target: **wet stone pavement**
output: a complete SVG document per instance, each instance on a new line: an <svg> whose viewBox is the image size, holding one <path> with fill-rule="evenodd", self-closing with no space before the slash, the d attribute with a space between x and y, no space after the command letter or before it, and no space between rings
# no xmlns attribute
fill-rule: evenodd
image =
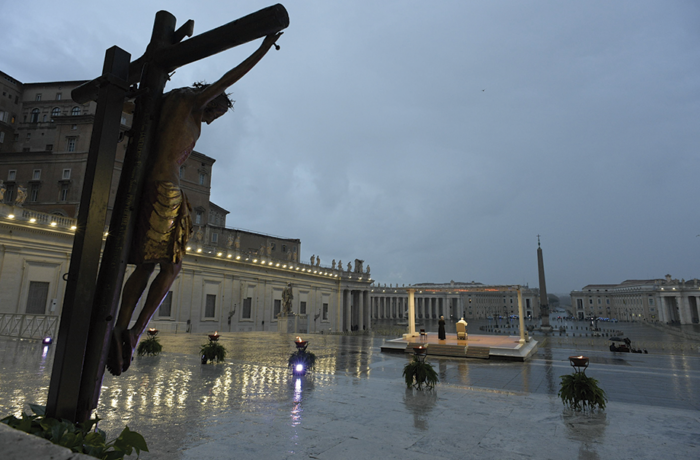
<svg viewBox="0 0 700 460"><path fill-rule="evenodd" d="M223 333L220 342L229 350L225 363L201 365L198 348L207 341L206 335L160 334L165 353L155 357L137 357L127 373L117 378L106 374L98 414L103 420L99 426L114 438L125 424L144 435L152 452L141 455L143 459L256 458L315 458L319 459L372 458L431 459L478 458L588 459L695 458L700 450L700 359L698 352L637 354L613 353L595 346L587 348L575 341L544 345L529 362L465 360L428 357L440 375L440 382L433 392L406 390L401 373L410 356L379 352L383 338L331 335L308 335L309 349L317 355L317 371L300 378L291 377L286 365L289 354L294 351L293 336L266 332ZM27 403L45 404L54 350L35 341L0 338L0 415L28 410ZM597 378L610 399L605 411L595 414L575 414L565 409L557 395L561 375L573 372L567 357L582 354L591 357L587 375Z"/></svg>

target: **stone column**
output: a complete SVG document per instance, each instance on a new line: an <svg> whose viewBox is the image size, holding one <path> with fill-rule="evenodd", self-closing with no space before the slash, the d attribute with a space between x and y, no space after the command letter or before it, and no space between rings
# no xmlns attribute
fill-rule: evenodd
<svg viewBox="0 0 700 460"><path fill-rule="evenodd" d="M350 329L352 322L351 317L352 311L350 290L348 289L343 291L344 304L345 312L345 324L343 329L346 331L350 331Z"/></svg>
<svg viewBox="0 0 700 460"><path fill-rule="evenodd" d="M409 288L408 293L408 310L409 308L408 317L408 333L411 335L415 335L415 295L414 297L415 290Z"/></svg>
<svg viewBox="0 0 700 460"><path fill-rule="evenodd" d="M518 306L519 318L520 340L519 339L520 344L524 344L526 342L525 335L524 315L523 306L523 302L521 288L519 285L517 288L517 294Z"/></svg>
<svg viewBox="0 0 700 460"><path fill-rule="evenodd" d="M689 303L686 297L685 299L681 293L676 298L677 304L678 306L679 320L681 324L691 324L689 312Z"/></svg>
<svg viewBox="0 0 700 460"><path fill-rule="evenodd" d="M365 307L364 302L363 291L358 291L358 331L364 331L365 319L364 309Z"/></svg>

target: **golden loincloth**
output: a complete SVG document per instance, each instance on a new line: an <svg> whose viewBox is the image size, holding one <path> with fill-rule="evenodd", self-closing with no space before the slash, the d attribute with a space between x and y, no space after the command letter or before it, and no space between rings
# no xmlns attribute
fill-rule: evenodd
<svg viewBox="0 0 700 460"><path fill-rule="evenodd" d="M192 234L193 228L190 216L191 208L186 196L177 185L167 181L145 184L131 247L129 259L129 263L135 264L164 262L169 263L179 263L184 255L187 242Z"/></svg>

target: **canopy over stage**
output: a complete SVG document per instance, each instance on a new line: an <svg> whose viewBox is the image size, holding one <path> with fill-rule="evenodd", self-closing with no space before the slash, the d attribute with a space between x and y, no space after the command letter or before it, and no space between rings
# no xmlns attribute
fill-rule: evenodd
<svg viewBox="0 0 700 460"><path fill-rule="evenodd" d="M412 352L413 345L417 346L428 343L428 354L443 356L478 357L487 359L491 356L522 360L526 359L533 354L537 347L537 342L526 338L525 331L522 293L520 285L507 285L455 286L415 285L407 288L408 294L408 331L402 338L388 341L382 347L382 351L401 349ZM437 335L428 333L422 336L416 331L415 322L415 291L424 292L516 292L518 300L518 310L520 337L511 337L484 335L470 335L467 340L458 340L456 335L448 335L445 340L438 340Z"/></svg>
<svg viewBox="0 0 700 460"><path fill-rule="evenodd" d="M517 292L520 337L519 340L522 345L527 342L525 335L524 317L522 293L520 285L493 285L489 286L485 285L464 287L465 286L447 286L425 285L415 285L407 288L408 296L408 329L407 333L403 335L404 340L411 341L420 335L416 332L415 323L415 292L448 292L446 293L456 292Z"/></svg>

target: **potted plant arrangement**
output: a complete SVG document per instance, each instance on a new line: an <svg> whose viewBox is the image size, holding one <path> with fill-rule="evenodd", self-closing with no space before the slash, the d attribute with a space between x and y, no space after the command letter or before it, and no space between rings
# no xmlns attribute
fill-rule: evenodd
<svg viewBox="0 0 700 460"><path fill-rule="evenodd" d="M158 330L150 327L147 331L147 338L139 343L137 348L137 352L138 356L155 356L162 352L163 347L160 343L158 337L157 339Z"/></svg>
<svg viewBox="0 0 700 460"><path fill-rule="evenodd" d="M426 362L425 358L427 354L427 347L420 346L414 348L414 355L412 361L404 366L403 375L408 389L414 387L422 391L424 384L427 390L432 390L439 381L438 375L430 363Z"/></svg>
<svg viewBox="0 0 700 460"><path fill-rule="evenodd" d="M295 342L294 342L297 349L294 353L291 354L288 360L288 368L291 369L293 374L298 375L303 375L308 371L312 371L315 365L316 357L314 353L307 351L308 341L303 341L300 337L296 337Z"/></svg>
<svg viewBox="0 0 700 460"><path fill-rule="evenodd" d="M576 411L593 411L597 409L604 410L607 402L607 397L604 390L598 386L598 380L588 376L584 373L590 359L582 356L573 356L569 358L571 364L575 370L572 374L561 376L560 388L558 395L562 400L563 404Z"/></svg>
<svg viewBox="0 0 700 460"><path fill-rule="evenodd" d="M209 342L201 346L200 351L202 364L207 364L208 361L212 361L221 362L225 359L227 351L225 347L218 342L219 335L216 331L215 333L209 335Z"/></svg>

